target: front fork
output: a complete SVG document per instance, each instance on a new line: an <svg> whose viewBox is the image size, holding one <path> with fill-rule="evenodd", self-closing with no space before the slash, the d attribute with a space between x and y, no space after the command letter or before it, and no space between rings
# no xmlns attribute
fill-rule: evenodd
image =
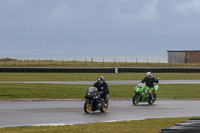
<svg viewBox="0 0 200 133"><path fill-rule="evenodd" d="M136 100L138 103L141 97L141 95L138 95L137 99Z"/></svg>
<svg viewBox="0 0 200 133"><path fill-rule="evenodd" d="M92 106L93 100L86 99L89 101L87 101L89 105L88 108L91 108Z"/></svg>

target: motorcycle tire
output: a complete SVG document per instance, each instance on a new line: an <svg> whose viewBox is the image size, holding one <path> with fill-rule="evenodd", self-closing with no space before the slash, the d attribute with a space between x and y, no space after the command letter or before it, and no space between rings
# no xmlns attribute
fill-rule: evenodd
<svg viewBox="0 0 200 133"><path fill-rule="evenodd" d="M92 104L90 108L90 105L92 101L90 100L86 100L84 104L84 109L85 113L90 113L92 109Z"/></svg>
<svg viewBox="0 0 200 133"><path fill-rule="evenodd" d="M134 95L132 99L132 103L135 105L137 105L138 104L140 99L140 95Z"/></svg>
<svg viewBox="0 0 200 133"><path fill-rule="evenodd" d="M108 101L105 106L105 103L100 110L102 112L103 112L107 111L109 103L108 105Z"/></svg>
<svg viewBox="0 0 200 133"><path fill-rule="evenodd" d="M156 100L156 94L154 93L152 93L152 99L148 100L148 102L151 106Z"/></svg>

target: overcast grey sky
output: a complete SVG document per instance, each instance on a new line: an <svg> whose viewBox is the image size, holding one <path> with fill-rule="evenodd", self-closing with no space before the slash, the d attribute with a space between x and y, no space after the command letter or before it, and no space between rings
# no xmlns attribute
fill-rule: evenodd
<svg viewBox="0 0 200 133"><path fill-rule="evenodd" d="M31 56L35 55L40 56L163 56L167 55L167 50L200 50L200 0L0 0L0 56L19 55Z"/></svg>

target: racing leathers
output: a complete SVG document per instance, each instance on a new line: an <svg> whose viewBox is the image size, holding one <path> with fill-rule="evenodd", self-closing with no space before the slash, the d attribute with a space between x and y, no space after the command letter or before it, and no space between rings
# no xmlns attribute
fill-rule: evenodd
<svg viewBox="0 0 200 133"><path fill-rule="evenodd" d="M148 92L151 99L152 97L152 92L154 89L154 83L159 83L159 79L158 78L156 79L153 77L149 78L151 77L146 77L140 82L142 83L146 83L146 87L147 85L149 87L149 91Z"/></svg>
<svg viewBox="0 0 200 133"><path fill-rule="evenodd" d="M94 85L92 85L98 89L98 92L102 92L101 97L104 98L104 99L107 103L109 96L109 89L107 84L104 80L102 84L97 83L99 82L94 83Z"/></svg>

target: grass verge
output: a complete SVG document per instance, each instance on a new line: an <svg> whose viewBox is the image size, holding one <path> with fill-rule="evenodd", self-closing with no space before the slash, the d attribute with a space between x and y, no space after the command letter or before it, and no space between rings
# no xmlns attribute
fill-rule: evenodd
<svg viewBox="0 0 200 133"><path fill-rule="evenodd" d="M89 85L77 85L57 84L26 84L10 83L12 84L6 83L2 83L0 86L0 99L23 99L31 98L52 99L60 99L73 98L77 98L84 99L85 91L91 86ZM157 97L160 98L200 98L200 84L182 84L176 85L172 84L174 85L160 85L160 87L158 91L157 92ZM110 93L110 97L115 98L132 98L134 94L134 89L135 85L109 85Z"/></svg>
<svg viewBox="0 0 200 133"><path fill-rule="evenodd" d="M147 74L143 73L117 73L119 74L111 73L0 73L0 81L95 81L97 77L101 75L104 76L105 80L142 80L145 76ZM155 78L157 76L161 77L160 78L160 80L199 80L200 78L200 73L154 73Z"/></svg>
<svg viewBox="0 0 200 133"><path fill-rule="evenodd" d="M162 128L167 128L176 124L174 123L180 123L189 119L189 117L182 117L178 118L156 118L141 120L126 121L118 122L107 122L97 123L87 124L83 124L60 126L50 126L30 127L24 127L6 128L0 129L0 133L46 133L46 132L51 133L87 133L91 132L100 133L104 132L111 133L132 133L130 132L137 133L155 133L160 132Z"/></svg>

